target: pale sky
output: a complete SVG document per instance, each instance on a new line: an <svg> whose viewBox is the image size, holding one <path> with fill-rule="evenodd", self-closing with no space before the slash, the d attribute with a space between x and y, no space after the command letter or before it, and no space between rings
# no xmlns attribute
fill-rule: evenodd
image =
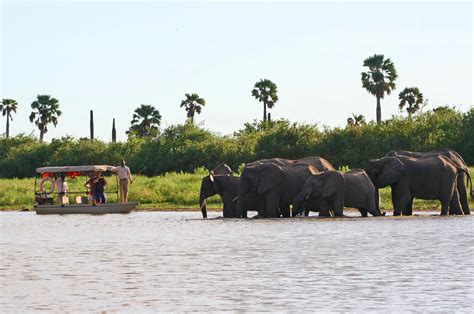
<svg viewBox="0 0 474 314"><path fill-rule="evenodd" d="M417 86L429 100L429 108L450 104L466 112L472 105L472 4L468 2L381 3L265 2L131 2L21 1L3 0L1 8L1 82L0 98L14 98L20 104L11 126L11 134L39 132L28 120L32 102L38 94L49 94L59 99L62 112L57 128L51 127L44 139L69 135L86 138L89 134L89 110L94 109L96 137L110 141L112 118L116 117L118 138L125 141L134 109L141 104L152 104L163 116L162 127L184 122L187 114L179 105L185 93L195 92L206 99L206 106L196 120L212 131L229 134L256 118L261 119L263 106L250 95L253 84L261 78L267 78L277 83L280 100L271 111L273 119L286 118L292 121L343 127L351 113L364 114L369 121L375 119L375 98L362 89L360 79L363 59L376 53L391 58L398 69L397 91L382 101L382 118L398 113L398 93L406 86ZM5 118L0 116L0 133L5 132Z"/></svg>

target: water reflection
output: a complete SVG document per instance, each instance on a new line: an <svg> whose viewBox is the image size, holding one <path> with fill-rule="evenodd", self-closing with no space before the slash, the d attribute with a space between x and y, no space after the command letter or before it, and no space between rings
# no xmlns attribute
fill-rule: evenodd
<svg viewBox="0 0 474 314"><path fill-rule="evenodd" d="M128 215L80 216L37 216L31 213L1 213L1 250L0 281L2 285L0 309L10 311L53 310L63 311L142 310L181 311L279 311L286 310L313 311L317 310L358 311L406 310L433 311L472 310L474 276L472 270L473 252L472 217L451 217L427 216L401 218L383 217L376 218L248 220L198 219L201 213L153 213L137 212Z"/></svg>

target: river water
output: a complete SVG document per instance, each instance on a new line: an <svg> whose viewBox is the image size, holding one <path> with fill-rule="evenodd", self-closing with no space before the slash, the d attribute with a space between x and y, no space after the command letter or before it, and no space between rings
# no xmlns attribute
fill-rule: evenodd
<svg viewBox="0 0 474 314"><path fill-rule="evenodd" d="M474 251L473 228L474 217L449 217L431 216L358 218L330 219L304 218L266 220L200 219L200 212L136 212L126 215L60 215L39 216L29 212L1 212L0 216L1 228L1 260L0 271L1 289L0 310L20 312L37 310L78 311L299 311L453 311L472 312L474 303L473 272Z"/></svg>

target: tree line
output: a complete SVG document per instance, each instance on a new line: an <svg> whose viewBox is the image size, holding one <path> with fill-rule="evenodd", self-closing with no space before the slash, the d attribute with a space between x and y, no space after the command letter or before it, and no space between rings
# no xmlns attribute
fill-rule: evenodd
<svg viewBox="0 0 474 314"><path fill-rule="evenodd" d="M362 87L376 97L376 122L381 124L381 99L390 94L396 89L396 80L398 76L394 63L383 55L376 54L364 60L363 65L368 70L361 73ZM32 111L29 118L31 123L36 125L40 133L39 140L43 142L44 134L48 132L48 125L57 126L58 120L62 113L59 107L59 100L49 95L38 95L36 100L31 103ZM158 110L150 104L143 104L134 111L130 127L125 133L130 137L158 137L162 117ZM263 105L263 123L270 121L270 113L267 114L267 109L273 108L278 100L278 89L276 84L268 79L262 79L256 83L250 94ZM409 117L420 110L421 106L427 104L427 100L424 100L423 95L417 87L407 87L399 93L399 110L406 108ZM185 93L185 99L181 101L180 107L185 108L188 122L193 123L195 114L200 114L206 103L204 98L200 97L197 93ZM10 133L10 123L13 119L12 113L16 113L18 103L13 99L3 99L0 104L0 110L6 118L6 130L5 135L8 139ZM346 120L349 126L358 126L366 123L364 116L354 114ZM116 136L115 123L114 119L112 131L113 142ZM92 111L91 113L91 136L93 132Z"/></svg>
<svg viewBox="0 0 474 314"><path fill-rule="evenodd" d="M296 159L313 155L324 157L338 168L344 167L357 168L364 167L367 160L385 155L390 150L398 149L425 151L444 147L456 150L463 156L468 164L474 165L474 107L465 113L446 106L431 110L409 117L396 116L379 123L371 122L357 126L348 126L341 128L323 128L317 125L292 123L284 119L267 122L253 121L231 135L221 135L210 131L196 124L188 123L173 125L166 128L156 137L131 137L125 142L106 142L84 138L65 137L53 140L49 143L40 143L38 139L32 136L19 135L11 138L0 137L0 177L32 177L37 167L51 165L115 164L124 157L133 172L151 176L162 175L168 172L190 172L200 167L211 169L223 161L237 171L241 165L254 160L273 157Z"/></svg>

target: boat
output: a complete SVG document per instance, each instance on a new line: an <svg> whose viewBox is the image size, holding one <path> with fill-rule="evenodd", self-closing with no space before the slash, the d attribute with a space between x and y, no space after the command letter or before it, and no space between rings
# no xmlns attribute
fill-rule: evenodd
<svg viewBox="0 0 474 314"><path fill-rule="evenodd" d="M73 178L84 176L87 178L93 174L102 174L111 175L115 174L115 167L107 165L88 165L84 166L69 166L41 167L36 169L37 176L35 178L35 205L33 207L37 214L123 214L130 213L138 204L138 202L96 204L89 200L85 192L66 191L62 193L54 191L57 181L66 177ZM70 205L69 200L71 195L79 195L72 199L76 202ZM39 188L37 188L38 174L41 179L39 184ZM117 191L114 192L118 194L118 179L116 179L117 185ZM50 188L45 187L47 182L50 184Z"/></svg>

